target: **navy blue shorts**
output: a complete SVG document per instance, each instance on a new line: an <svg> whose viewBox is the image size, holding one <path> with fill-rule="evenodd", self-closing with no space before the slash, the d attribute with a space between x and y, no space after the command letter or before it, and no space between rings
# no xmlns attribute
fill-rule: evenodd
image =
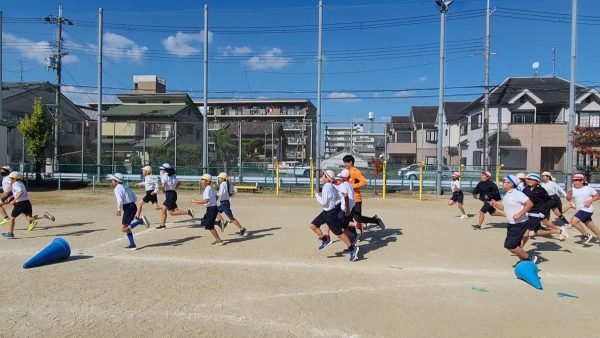
<svg viewBox="0 0 600 338"><path fill-rule="evenodd" d="M578 210L574 216L574 217L578 218L581 222L586 223L592 220L592 217L593 213L588 212L580 210L579 211Z"/></svg>
<svg viewBox="0 0 600 338"><path fill-rule="evenodd" d="M174 210L178 208L176 201L177 201L177 192L173 190L168 190L170 191L165 191L165 200L163 204L169 211Z"/></svg>
<svg viewBox="0 0 600 338"><path fill-rule="evenodd" d="M219 206L218 208L218 212L220 213L224 213L231 221L235 220L234 216L231 209L230 201L228 200L223 200L225 201L221 201Z"/></svg>
<svg viewBox="0 0 600 338"><path fill-rule="evenodd" d="M312 222L312 224L318 227L324 224L327 224L331 231L333 233L338 236L342 234L343 230L341 221L338 218L338 214L340 210L339 205L334 208L328 211L322 211Z"/></svg>
<svg viewBox="0 0 600 338"><path fill-rule="evenodd" d="M137 206L133 203L123 204L122 219L122 225L129 225L133 220L137 211Z"/></svg>
<svg viewBox="0 0 600 338"><path fill-rule="evenodd" d="M480 210L482 212L485 214L486 212L490 214L491 215L497 210L489 204L490 203L486 203L488 202L484 203Z"/></svg>
<svg viewBox="0 0 600 338"><path fill-rule="evenodd" d="M543 219L541 218L529 216L529 218L527 222L526 220L527 225L527 229L530 231L532 231L536 232L541 229L541 222Z"/></svg>
<svg viewBox="0 0 600 338"><path fill-rule="evenodd" d="M521 245L521 242L525 233L527 230L527 222L522 222L517 224L508 224L507 230L507 234L505 239L504 246L507 249L514 249Z"/></svg>
<svg viewBox="0 0 600 338"><path fill-rule="evenodd" d="M201 220L201 226L202 226L207 230L213 230L214 228L215 221L217 217L218 212L218 208L215 206L209 206L211 207L207 207L205 214Z"/></svg>
<svg viewBox="0 0 600 338"><path fill-rule="evenodd" d="M454 191L451 198L452 201L457 202L461 204L463 204L464 199L464 195L462 191Z"/></svg>
<svg viewBox="0 0 600 338"><path fill-rule="evenodd" d="M32 212L32 206L29 200L25 200L25 201L18 202L14 204L14 207L11 213L11 217L15 218L22 214L31 217L33 213Z"/></svg>
<svg viewBox="0 0 600 338"><path fill-rule="evenodd" d="M342 229L348 229L349 225L349 224L353 219L352 212L347 216L345 215L345 211L341 210L341 206L337 215L338 221L341 223Z"/></svg>
<svg viewBox="0 0 600 338"><path fill-rule="evenodd" d="M143 202L146 203L150 203L155 204L153 203L158 203L157 195L156 194L152 194L153 192L151 189L150 191L146 191L146 195L143 198Z"/></svg>

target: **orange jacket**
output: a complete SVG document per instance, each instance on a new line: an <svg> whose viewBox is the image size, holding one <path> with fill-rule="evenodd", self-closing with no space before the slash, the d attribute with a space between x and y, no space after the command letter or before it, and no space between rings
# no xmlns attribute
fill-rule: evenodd
<svg viewBox="0 0 600 338"><path fill-rule="evenodd" d="M360 189L365 186L366 186L368 182L362 173L358 168L354 167L353 167L349 170L350 172L350 179L349 181L352 186L354 190L354 201L357 202L361 202L362 200Z"/></svg>

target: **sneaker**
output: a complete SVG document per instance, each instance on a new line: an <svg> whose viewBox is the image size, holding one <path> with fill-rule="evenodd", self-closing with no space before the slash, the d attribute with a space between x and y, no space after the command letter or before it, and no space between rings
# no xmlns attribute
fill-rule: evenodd
<svg viewBox="0 0 600 338"><path fill-rule="evenodd" d="M142 216L142 220L144 225L145 225L146 228L150 228L150 223L147 217L146 216Z"/></svg>
<svg viewBox="0 0 600 338"><path fill-rule="evenodd" d="M355 246L354 248L355 249L350 252L349 261L352 262L356 260L357 260L359 251L359 247Z"/></svg>
<svg viewBox="0 0 600 338"><path fill-rule="evenodd" d="M6 239L14 239L14 234L9 232L5 232L7 233L2 233L2 237Z"/></svg>
<svg viewBox="0 0 600 338"><path fill-rule="evenodd" d="M34 220L35 221L30 222L28 227L28 231L31 231L37 227L38 223L38 222Z"/></svg>
<svg viewBox="0 0 600 338"><path fill-rule="evenodd" d="M216 221L215 223L220 229L222 233L224 232L225 228L223 225L223 222L221 221Z"/></svg>
<svg viewBox="0 0 600 338"><path fill-rule="evenodd" d="M533 262L535 264L537 264L538 258L538 256L536 255L530 255L527 260Z"/></svg>
<svg viewBox="0 0 600 338"><path fill-rule="evenodd" d="M322 242L319 247L319 250L323 250L332 243L330 237L326 236L325 235L321 241L323 241Z"/></svg>
<svg viewBox="0 0 600 338"><path fill-rule="evenodd" d="M194 213L192 209L188 209L188 214L193 220L195 217Z"/></svg>
<svg viewBox="0 0 600 338"><path fill-rule="evenodd" d="M470 225L476 230L480 230L482 229L481 225L476 224L474 225Z"/></svg>
<svg viewBox="0 0 600 338"><path fill-rule="evenodd" d="M10 219L8 218L10 217L6 217L0 221L0 225L2 225L8 223Z"/></svg>
<svg viewBox="0 0 600 338"><path fill-rule="evenodd" d="M239 236L243 236L245 235L247 230L246 228L242 228L239 233Z"/></svg>
<svg viewBox="0 0 600 338"><path fill-rule="evenodd" d="M158 226L154 229L165 229L166 227L166 225L162 224Z"/></svg>
<svg viewBox="0 0 600 338"><path fill-rule="evenodd" d="M123 248L126 250L137 250L137 246L133 245L130 245Z"/></svg>
<svg viewBox="0 0 600 338"><path fill-rule="evenodd" d="M219 247L224 245L224 242L221 240L217 240L212 243L213 246L217 246Z"/></svg>
<svg viewBox="0 0 600 338"><path fill-rule="evenodd" d="M47 212L44 213L44 218L48 219L54 222L55 221L55 217L49 213Z"/></svg>
<svg viewBox="0 0 600 338"><path fill-rule="evenodd" d="M594 236L591 234L587 234L581 237L582 244L589 244L592 240Z"/></svg>
<svg viewBox="0 0 600 338"><path fill-rule="evenodd" d="M468 219L468 215L463 214L463 215L460 216L461 219Z"/></svg>
<svg viewBox="0 0 600 338"><path fill-rule="evenodd" d="M569 238L569 235L567 231L565 226L561 226L563 227L559 227L559 228L561 232L559 238L561 241Z"/></svg>
<svg viewBox="0 0 600 338"><path fill-rule="evenodd" d="M225 229L228 225L230 222L231 221L224 220L223 223L224 221L223 228Z"/></svg>
<svg viewBox="0 0 600 338"><path fill-rule="evenodd" d="M385 230L385 225L382 219L380 218L376 215L375 214L374 218L377 222L381 230Z"/></svg>

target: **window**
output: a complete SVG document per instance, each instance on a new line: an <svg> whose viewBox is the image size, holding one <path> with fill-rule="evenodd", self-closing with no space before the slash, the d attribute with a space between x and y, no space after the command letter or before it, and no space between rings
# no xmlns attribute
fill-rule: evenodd
<svg viewBox="0 0 600 338"><path fill-rule="evenodd" d="M436 157L434 156L427 156L426 159L426 165L435 165L436 163Z"/></svg>
<svg viewBox="0 0 600 338"><path fill-rule="evenodd" d="M579 113L579 126L584 127L600 127L600 112L592 112L588 113Z"/></svg>
<svg viewBox="0 0 600 338"><path fill-rule="evenodd" d="M432 129L430 130L426 130L426 142L435 143L437 143L437 130Z"/></svg>
<svg viewBox="0 0 600 338"><path fill-rule="evenodd" d="M557 117L558 117L558 113L552 112L537 112L536 117L536 123L544 124L555 123L556 123Z"/></svg>
<svg viewBox="0 0 600 338"><path fill-rule="evenodd" d="M473 165L476 166L481 166L482 164L482 151L474 151L473 154Z"/></svg>
<svg viewBox="0 0 600 338"><path fill-rule="evenodd" d="M445 136L448 136L448 129L445 129Z"/></svg>
<svg viewBox="0 0 600 338"><path fill-rule="evenodd" d="M534 112L512 112L511 115L511 123L518 124L532 124L534 121Z"/></svg>
<svg viewBox="0 0 600 338"><path fill-rule="evenodd" d="M480 128L481 126L481 114L476 114L472 116L471 117L471 130L475 130Z"/></svg>
<svg viewBox="0 0 600 338"><path fill-rule="evenodd" d="M468 123L466 122L462 123L461 122L459 126L460 130L460 136L464 136L467 135L468 131Z"/></svg>

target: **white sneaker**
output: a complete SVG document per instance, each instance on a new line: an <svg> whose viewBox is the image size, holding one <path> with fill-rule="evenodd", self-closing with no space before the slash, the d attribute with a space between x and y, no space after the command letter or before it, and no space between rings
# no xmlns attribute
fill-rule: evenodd
<svg viewBox="0 0 600 338"><path fill-rule="evenodd" d="M146 228L150 228L150 223L147 217L146 216L142 216L142 220L144 225L145 225Z"/></svg>
<svg viewBox="0 0 600 338"><path fill-rule="evenodd" d="M559 228L561 232L559 238L562 241L569 238L569 235L565 226L564 226L559 227Z"/></svg>
<svg viewBox="0 0 600 338"><path fill-rule="evenodd" d="M593 234L589 234L589 233L586 235L582 236L582 244L589 244L592 240L594 238Z"/></svg>
<svg viewBox="0 0 600 338"><path fill-rule="evenodd" d="M468 215L463 214L463 215L460 216L461 219L468 219Z"/></svg>
<svg viewBox="0 0 600 338"><path fill-rule="evenodd" d="M55 221L55 217L49 213L47 212L44 213L44 218L48 219L52 221Z"/></svg>

